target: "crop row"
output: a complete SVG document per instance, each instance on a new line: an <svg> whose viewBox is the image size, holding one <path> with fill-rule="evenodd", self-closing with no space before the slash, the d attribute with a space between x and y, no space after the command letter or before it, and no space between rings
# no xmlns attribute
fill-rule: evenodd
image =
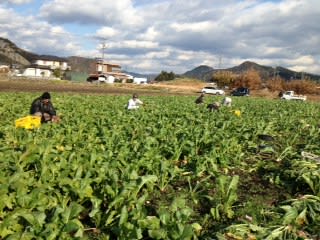
<svg viewBox="0 0 320 240"><path fill-rule="evenodd" d="M29 106L35 95L30 93L0 93L0 100L0 187L0 238L5 239L221 239L315 239L320 231L320 175L318 157L320 153L319 104L248 98L234 98L232 108L225 107L215 112L208 112L205 106L196 106L192 97L173 97L143 96L144 106L136 111L125 110L128 96L102 96L53 93L53 102L62 120L60 124L43 124L40 129L28 130L14 127L14 119L28 115ZM241 110L241 117L234 114L234 110ZM304 158L306 152L315 158ZM220 100L218 96L209 100ZM269 136L269 140L260 136Z"/></svg>

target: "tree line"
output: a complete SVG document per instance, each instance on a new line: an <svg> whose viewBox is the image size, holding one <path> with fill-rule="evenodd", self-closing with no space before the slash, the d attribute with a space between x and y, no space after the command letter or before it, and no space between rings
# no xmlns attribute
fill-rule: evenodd
<svg viewBox="0 0 320 240"><path fill-rule="evenodd" d="M292 90L299 94L313 94L318 93L319 84L318 83L307 78L297 80L293 80L287 81L276 75L266 80L262 80L259 72L253 69L251 69L240 74L237 74L230 71L219 71L214 73L209 81L216 83L218 87L223 88L227 87L232 88L242 87L246 87L252 90L257 90L265 88L269 89L271 91L281 91ZM173 80L179 76L171 72L161 71L161 73L153 80L158 81L168 81Z"/></svg>

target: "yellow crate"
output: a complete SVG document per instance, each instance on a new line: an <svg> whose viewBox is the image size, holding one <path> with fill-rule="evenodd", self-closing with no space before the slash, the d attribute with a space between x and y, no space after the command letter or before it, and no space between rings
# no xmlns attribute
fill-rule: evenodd
<svg viewBox="0 0 320 240"><path fill-rule="evenodd" d="M39 116L28 116L15 120L15 127L17 128L21 127L22 128L28 129L39 128L41 124L41 117Z"/></svg>
<svg viewBox="0 0 320 240"><path fill-rule="evenodd" d="M241 115L241 111L239 110L235 110L234 113L236 116L240 117Z"/></svg>

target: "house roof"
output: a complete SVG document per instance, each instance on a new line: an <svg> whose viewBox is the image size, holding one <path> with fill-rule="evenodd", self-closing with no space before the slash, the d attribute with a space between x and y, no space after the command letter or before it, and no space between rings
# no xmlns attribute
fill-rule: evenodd
<svg viewBox="0 0 320 240"><path fill-rule="evenodd" d="M69 61L65 58L55 56L45 55L35 55L37 56L33 56L32 59L34 61L38 60L53 61L63 62L67 62Z"/></svg>
<svg viewBox="0 0 320 240"><path fill-rule="evenodd" d="M100 65L109 66L121 68L121 66L117 64L107 63L97 63L97 65Z"/></svg>
<svg viewBox="0 0 320 240"><path fill-rule="evenodd" d="M27 67L25 68L28 68L41 69L46 70L53 70L49 67L51 66L40 65L36 64L32 64Z"/></svg>

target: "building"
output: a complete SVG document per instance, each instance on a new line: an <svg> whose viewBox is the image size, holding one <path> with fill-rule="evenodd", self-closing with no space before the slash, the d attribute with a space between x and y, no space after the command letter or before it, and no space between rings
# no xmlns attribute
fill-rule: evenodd
<svg viewBox="0 0 320 240"><path fill-rule="evenodd" d="M27 77L48 78L60 78L64 75L65 71L70 70L70 68L66 59L57 57L47 56L49 57L44 57L40 56L39 58L33 60L31 65L30 65L26 67L22 70L21 75Z"/></svg>
<svg viewBox="0 0 320 240"><path fill-rule="evenodd" d="M47 66L30 65L30 66L24 69L21 75L27 77L37 77L48 78L52 77L53 73L51 68Z"/></svg>
<svg viewBox="0 0 320 240"><path fill-rule="evenodd" d="M87 81L91 82L96 81L111 83L116 82L122 82L124 83L129 82L133 82L133 76L129 75L125 73L121 72L121 66L117 64L114 64L105 62L101 59L97 59L94 73L91 73L87 79Z"/></svg>
<svg viewBox="0 0 320 240"><path fill-rule="evenodd" d="M47 67L53 70L55 69L59 69L63 71L70 70L70 68L68 65L68 61L62 58L54 57L45 57L43 58L34 60L32 63L33 65L44 66L42 67Z"/></svg>

